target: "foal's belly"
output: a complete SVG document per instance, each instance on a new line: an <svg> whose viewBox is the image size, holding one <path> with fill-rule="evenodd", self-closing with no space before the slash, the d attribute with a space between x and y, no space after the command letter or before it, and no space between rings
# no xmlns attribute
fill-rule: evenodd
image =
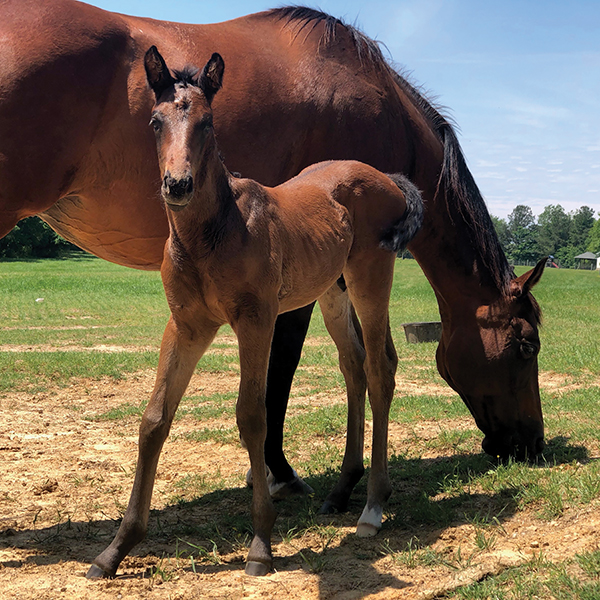
<svg viewBox="0 0 600 600"><path fill-rule="evenodd" d="M307 305L321 297L341 276L349 255L351 244L351 235L341 236L335 235L328 244L309 246L307 251L303 252L304 246L299 246L296 252L289 254L283 265L282 274L283 283L279 291L280 313L287 312Z"/></svg>

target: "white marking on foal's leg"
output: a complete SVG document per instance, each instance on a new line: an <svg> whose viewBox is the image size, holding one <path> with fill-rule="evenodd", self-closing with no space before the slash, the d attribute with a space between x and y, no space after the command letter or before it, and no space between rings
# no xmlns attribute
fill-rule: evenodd
<svg viewBox="0 0 600 600"><path fill-rule="evenodd" d="M356 533L358 537L371 537L376 535L381 527L382 519L383 515L381 506L377 506L370 508L366 505L358 521Z"/></svg>

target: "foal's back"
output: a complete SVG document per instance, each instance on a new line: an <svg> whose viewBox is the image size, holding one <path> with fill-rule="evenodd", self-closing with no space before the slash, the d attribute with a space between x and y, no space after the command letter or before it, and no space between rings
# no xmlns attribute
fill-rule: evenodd
<svg viewBox="0 0 600 600"><path fill-rule="evenodd" d="M381 245L386 235L404 217L407 206L404 193L392 179L368 165L355 161L328 161L312 165L290 180L274 188L260 186L251 180L240 180L233 184L240 195L238 204L249 231L264 242L264 235L268 230L269 243L269 259L278 263L281 271L281 287L279 295L282 312L305 305L326 292L344 270L349 259L376 261L394 249Z"/></svg>

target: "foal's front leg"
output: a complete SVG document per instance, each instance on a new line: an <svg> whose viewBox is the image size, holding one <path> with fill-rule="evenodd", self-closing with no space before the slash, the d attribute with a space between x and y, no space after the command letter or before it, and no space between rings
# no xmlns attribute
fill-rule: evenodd
<svg viewBox="0 0 600 600"><path fill-rule="evenodd" d="M272 569L271 533L276 517L276 512L269 492L264 455L264 447L266 435L266 411L265 400L267 371L277 309L277 303L260 302L257 298L255 305L233 322L232 326L238 338L240 357L241 379L236 414L239 431L249 453L253 482L252 516L254 535L247 559L246 573L252 575L264 575Z"/></svg>
<svg viewBox="0 0 600 600"><path fill-rule="evenodd" d="M143 415L140 427L138 457L135 479L129 503L120 527L113 541L93 562L87 574L87 578L114 577L120 563L133 547L146 536L150 504L155 476L160 453L171 426L177 408L198 361L212 341L218 329L218 324L208 323L194 334L193 341L187 329L179 329L171 317L168 323L162 341L156 382L150 401Z"/></svg>

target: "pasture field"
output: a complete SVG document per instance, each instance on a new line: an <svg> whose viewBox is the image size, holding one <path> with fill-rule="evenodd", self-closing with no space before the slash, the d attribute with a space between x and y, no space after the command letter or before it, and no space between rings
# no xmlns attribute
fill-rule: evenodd
<svg viewBox="0 0 600 600"><path fill-rule="evenodd" d="M0 594L1 598L48 599L332 598L591 599L600 599L600 276L592 272L548 269L534 292L544 312L539 373L548 444L538 464L500 463L481 453L481 435L460 399L443 382L435 369L435 344L407 345L400 323L440 319L432 290L414 260L397 261L391 309L392 328L400 360L390 426L390 471L394 489L381 531L375 538L357 539L352 532L366 498L366 480L358 484L347 513L324 518L316 512L337 478L345 440L344 382L337 368L337 355L316 310L292 393L286 426L285 448L291 463L315 490L314 497L296 497L279 502L273 544L276 572L258 580L244 575L243 564L250 538L250 491L244 486L248 457L239 444L235 422L235 403L239 374L235 336L225 327L199 365L181 405L159 465L147 539L125 559L116 580L89 582L83 578L90 562L112 539L129 497L135 466L138 421L152 389L161 335L169 315L159 275L122 268L94 258L0 263ZM365 460L368 465L371 430L367 422Z"/></svg>

